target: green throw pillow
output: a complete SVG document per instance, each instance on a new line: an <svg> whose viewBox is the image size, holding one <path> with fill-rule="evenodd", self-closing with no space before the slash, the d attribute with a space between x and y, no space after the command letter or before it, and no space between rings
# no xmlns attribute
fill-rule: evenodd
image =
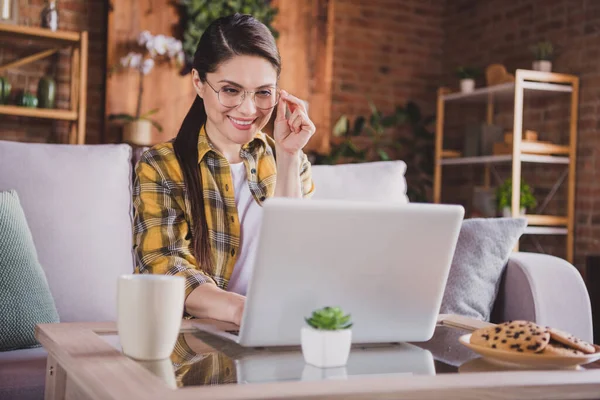
<svg viewBox="0 0 600 400"><path fill-rule="evenodd" d="M35 347L39 346L34 334L36 324L43 323L54 323L59 322L59 317L43 270L39 262L31 233L18 197L15 191L0 192L0 351L4 351Z"/></svg>

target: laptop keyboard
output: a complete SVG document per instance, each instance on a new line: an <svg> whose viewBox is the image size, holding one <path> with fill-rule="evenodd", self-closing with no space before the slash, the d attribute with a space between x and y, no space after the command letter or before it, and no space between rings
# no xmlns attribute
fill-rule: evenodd
<svg viewBox="0 0 600 400"><path fill-rule="evenodd" d="M239 330L227 330L224 332L237 336L239 336Z"/></svg>

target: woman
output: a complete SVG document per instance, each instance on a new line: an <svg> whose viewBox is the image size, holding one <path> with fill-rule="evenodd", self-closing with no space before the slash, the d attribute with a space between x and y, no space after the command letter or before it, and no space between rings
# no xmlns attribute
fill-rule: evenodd
<svg viewBox="0 0 600 400"><path fill-rule="evenodd" d="M310 165L302 149L316 130L302 101L277 87L281 66L280 57L273 37L267 27L251 16L238 14L216 20L207 28L198 45L193 62L192 80L197 96L174 140L155 146L144 154L137 166L134 190L134 250L137 257L136 272L182 276L186 278L185 312L187 317L212 318L240 324L248 279L251 274L263 202L272 196L307 197L313 193ZM277 107L273 139L261 132ZM291 113L286 118L286 106Z"/></svg>

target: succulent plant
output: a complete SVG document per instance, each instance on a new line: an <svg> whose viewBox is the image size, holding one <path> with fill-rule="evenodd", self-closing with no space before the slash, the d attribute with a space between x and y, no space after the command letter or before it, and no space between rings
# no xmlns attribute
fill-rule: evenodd
<svg viewBox="0 0 600 400"><path fill-rule="evenodd" d="M305 319L309 326L319 330L337 330L348 329L353 325L350 321L351 315L344 315L344 312L338 307L324 307L324 308L313 311L311 317Z"/></svg>

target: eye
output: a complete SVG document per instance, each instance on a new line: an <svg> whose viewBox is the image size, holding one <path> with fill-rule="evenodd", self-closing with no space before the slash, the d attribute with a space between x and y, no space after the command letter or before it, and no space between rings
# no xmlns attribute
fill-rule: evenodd
<svg viewBox="0 0 600 400"><path fill-rule="evenodd" d="M272 94L270 90L260 90L262 91L257 91L256 94L257 95L260 97L265 97L263 98L270 97Z"/></svg>
<svg viewBox="0 0 600 400"><path fill-rule="evenodd" d="M224 87L220 90L223 92L227 94L235 94L239 93L239 90L236 89L231 87Z"/></svg>

